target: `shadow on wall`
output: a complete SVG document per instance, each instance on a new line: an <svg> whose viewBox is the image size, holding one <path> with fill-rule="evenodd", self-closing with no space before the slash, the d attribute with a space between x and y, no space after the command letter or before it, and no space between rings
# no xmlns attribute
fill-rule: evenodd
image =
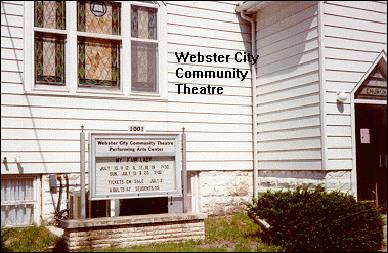
<svg viewBox="0 0 388 253"><path fill-rule="evenodd" d="M283 80L282 76L286 77L291 74L300 75L295 72L305 66L311 65L315 63L318 64L318 6L316 2L305 1L296 3L296 2L279 1L262 10L257 13L257 25L256 30L257 48L257 52L260 56L257 68L258 80L261 77ZM317 65L315 70L319 70ZM302 76L305 73L301 71ZM260 82L257 87L260 88Z"/></svg>
<svg viewBox="0 0 388 253"><path fill-rule="evenodd" d="M289 157L285 158L281 156L291 150L291 142L296 140L302 143L301 139L290 138L292 129L304 131L302 125L299 121L305 121L309 128L314 128L320 131L320 120L319 110L320 106L319 61L318 16L318 2L303 1L299 2L278 1L256 12L256 37L258 60L256 65L257 71L256 95L257 99L258 129L259 137L259 168L264 169L299 168L320 169L321 158L317 157L321 154L320 146L311 146L311 151L317 154L313 160L308 154L300 156L289 153ZM321 139L315 132L314 136L306 130L306 138ZM260 142L260 138L265 131L265 142ZM248 23L242 18L240 26Z"/></svg>
<svg viewBox="0 0 388 253"><path fill-rule="evenodd" d="M318 7L317 3L308 1L298 2L279 1L259 11L256 15L256 32L257 54L260 56L256 65L257 71L257 86L259 95L262 87L271 85L276 86L277 82L308 75L319 70L318 63L319 59L318 50ZM247 30L246 35L242 37L245 43L246 51L251 51L250 38L250 23L238 15L239 22L242 33ZM314 93L319 94L319 79L309 83L304 82L298 83L290 87L286 86L281 91L292 90L301 86L316 83L317 89ZM266 83L261 83L264 78ZM300 96L305 95L301 91ZM261 103L259 98L258 103Z"/></svg>
<svg viewBox="0 0 388 253"><path fill-rule="evenodd" d="M21 85L26 102L26 106L29 111L29 115L25 115L25 117L29 117L32 124L32 128L34 132L34 139L38 147L38 151L40 155L41 160L41 164L45 172L48 173L48 170L46 162L42 153L42 149L39 137L37 132L37 128L34 116L31 107L31 102L26 90L25 83L23 67L21 66L26 60L23 56L24 61L21 61L17 54L17 50L21 50L16 47L15 40L22 40L17 36L13 36L12 30L9 28L13 26L10 21L8 15L7 16L8 10L7 6L2 0L1 4L2 14L4 17L4 25L7 29L8 36L7 40L9 41L10 45L9 49L13 50L13 55L16 60L16 65L18 77L18 81L16 85ZM16 169L19 174L24 174L24 167L20 157L18 160L15 156L14 161L6 162L3 159L3 164L7 171L13 167ZM53 206L53 210L55 210L55 202L53 194L51 194L51 201ZM23 150L20 150L21 153Z"/></svg>

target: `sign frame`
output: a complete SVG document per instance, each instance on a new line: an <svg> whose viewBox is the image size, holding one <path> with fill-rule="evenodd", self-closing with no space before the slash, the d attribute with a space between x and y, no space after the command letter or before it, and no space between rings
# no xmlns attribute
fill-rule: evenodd
<svg viewBox="0 0 388 253"><path fill-rule="evenodd" d="M181 135L177 133L160 133L156 134L150 133L130 133L126 132L124 133L89 133L88 143L88 158L89 156L88 169L89 195L89 200L100 200L123 199L145 198L156 197L182 197L182 174L181 151ZM133 193L135 192L125 193L118 193L96 194L96 159L99 157L174 157L175 165L175 189L172 191L145 192ZM141 139L148 140L169 139L175 141L175 147L174 152L166 152L166 154L162 154L157 152L137 152L133 153L123 152L119 155L113 154L107 154L96 156L96 139L106 139L108 138L115 139L137 140Z"/></svg>

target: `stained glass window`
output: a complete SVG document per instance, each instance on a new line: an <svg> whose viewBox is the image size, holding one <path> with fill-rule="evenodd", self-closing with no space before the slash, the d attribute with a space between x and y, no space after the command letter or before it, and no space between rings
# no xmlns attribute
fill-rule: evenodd
<svg viewBox="0 0 388 253"><path fill-rule="evenodd" d="M64 49L65 37L62 35L46 33L35 32L35 79L36 83L43 84L60 85L64 85L65 81L64 64Z"/></svg>
<svg viewBox="0 0 388 253"><path fill-rule="evenodd" d="M79 86L86 87L119 87L120 73L120 42L118 41L79 37L78 40L78 68Z"/></svg>
<svg viewBox="0 0 388 253"><path fill-rule="evenodd" d="M66 29L66 1L35 1L35 27L55 29L59 29L63 30Z"/></svg>
<svg viewBox="0 0 388 253"><path fill-rule="evenodd" d="M120 35L120 21L121 3L116 2L100 1L78 1L77 5L78 25L78 31L84 32L105 34Z"/></svg>
<svg viewBox="0 0 388 253"><path fill-rule="evenodd" d="M157 9L153 8L138 6L132 6L131 11L131 36L137 38L150 39L157 40Z"/></svg>
<svg viewBox="0 0 388 253"><path fill-rule="evenodd" d="M158 69L159 61L158 6L156 1L142 1L125 3L121 1L78 1L74 2L58 1L34 1L34 71L36 84L55 85L66 85L66 62L77 64L78 87L99 87L119 89L121 77L120 68L122 45L126 51L131 47L131 85L131 91L138 92L158 92ZM130 33L130 44L123 45L121 33L122 29ZM77 58L65 60L70 48L77 46ZM76 11L74 19L66 20L66 10ZM122 6L129 9L128 17L121 17ZM128 22L126 27L121 27L122 18L129 18ZM68 32L76 32L75 36L68 37ZM77 27L77 31L69 31L69 27Z"/></svg>
<svg viewBox="0 0 388 253"><path fill-rule="evenodd" d="M34 20L35 26L41 30L34 32L35 46L34 45L35 68L35 84L58 85L65 85L65 47L66 35L57 32L66 29L66 1L34 1Z"/></svg>
<svg viewBox="0 0 388 253"><path fill-rule="evenodd" d="M142 42L132 41L131 51L132 61L132 90L136 91L153 92L157 92L157 58L158 48L156 43L146 43Z"/></svg>
<svg viewBox="0 0 388 253"><path fill-rule="evenodd" d="M158 70L157 66L158 58L157 28L157 8L146 7L133 5L131 7L131 57L132 67L131 65L132 81L132 91L139 92L158 92Z"/></svg>

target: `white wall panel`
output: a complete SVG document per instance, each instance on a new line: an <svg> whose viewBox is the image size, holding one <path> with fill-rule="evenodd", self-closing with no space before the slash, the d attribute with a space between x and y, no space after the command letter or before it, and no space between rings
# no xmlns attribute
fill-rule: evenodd
<svg viewBox="0 0 388 253"><path fill-rule="evenodd" d="M230 70L234 68L249 70L249 64L232 61L227 63L193 63L187 64L177 63L174 52L183 52L209 54L229 54L234 57L235 52L250 51L250 30L247 23L241 23L235 11L235 3L209 2L165 2L167 14L167 48L159 48L167 51L167 100L144 96L137 98L113 95L78 93L63 93L44 91L26 95L24 84L24 39L33 39L24 37L24 2L2 1L1 10L1 40L2 82L1 86L2 146L2 156L9 156L9 172L17 172L17 164L13 161L16 155L22 158L22 165L26 172L38 173L42 172L79 171L78 161L79 157L79 126L84 125L87 132L99 131L104 132L126 132L131 125L143 125L147 132L180 132L184 126L187 132L188 170L225 170L252 169L252 111L250 81L250 72L246 80L230 79L179 79L175 77L175 68L182 67L186 70ZM173 84L187 82L189 86L217 85L224 88L224 95L191 95L177 94L177 87ZM2 172L6 169L2 166Z"/></svg>
<svg viewBox="0 0 388 253"><path fill-rule="evenodd" d="M259 169L304 169L308 170L321 168L321 149L319 94L318 33L317 2L276 2L260 11L257 16L257 52L260 56L257 66L257 81L258 147Z"/></svg>

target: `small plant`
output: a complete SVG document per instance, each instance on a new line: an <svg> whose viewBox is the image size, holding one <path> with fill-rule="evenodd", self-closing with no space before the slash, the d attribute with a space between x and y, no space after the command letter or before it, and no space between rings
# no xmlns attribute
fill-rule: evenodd
<svg viewBox="0 0 388 253"><path fill-rule="evenodd" d="M261 226L262 230L259 234L263 241L284 247L288 251L372 251L379 250L382 244L383 234L382 228L383 224L382 218L380 212L377 208L361 202L357 202L353 196L348 195L338 192L324 192L322 187L318 187L312 191L305 188L299 187L293 192L267 192L262 194L252 203L248 205L248 216ZM262 225L268 223L270 227Z"/></svg>

